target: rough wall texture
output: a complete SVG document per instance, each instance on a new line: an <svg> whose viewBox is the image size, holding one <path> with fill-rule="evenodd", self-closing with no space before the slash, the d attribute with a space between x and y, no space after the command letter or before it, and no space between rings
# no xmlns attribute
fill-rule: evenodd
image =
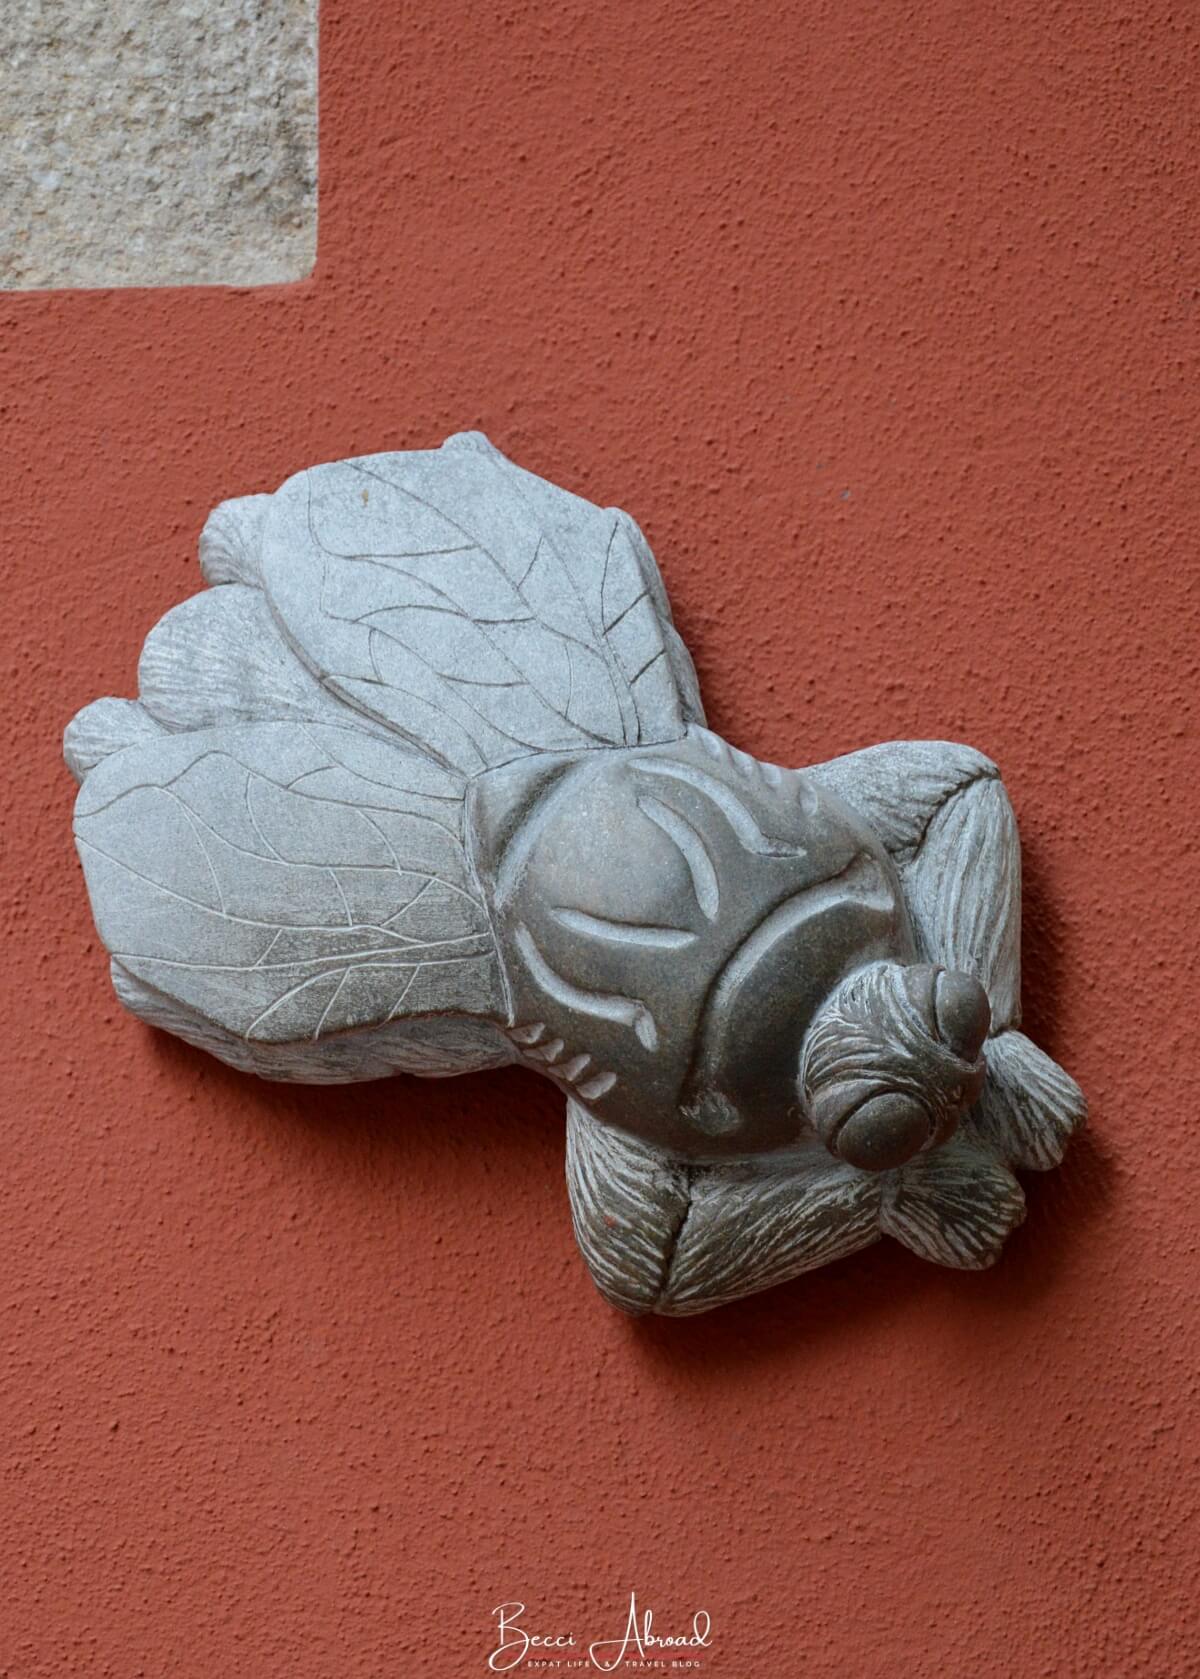
<svg viewBox="0 0 1200 1679"><path fill-rule="evenodd" d="M300 279L312 269L316 235L316 0L4 0L0 25L0 288L204 284L258 284Z"/></svg>
<svg viewBox="0 0 1200 1679"><path fill-rule="evenodd" d="M1196 1658L1197 746L1197 20L1167 4L896 5L667 3L402 10L335 0L323 6L322 246L315 277L278 290L72 293L0 299L4 442L7 1056L0 1266L5 1436L0 1673L342 1679L483 1674L494 1605L520 1597L544 1628L610 1636L633 1587L666 1625L711 1611L714 1679L1190 1675ZM1090 1093L1094 1127L1059 1175L1030 1182L1031 1216L993 1273L957 1277L883 1247L705 1320L628 1323L599 1302L572 1247L563 1187L561 1103L527 1075L306 1092L257 1084L129 1022L113 1005L67 835L72 788L57 759L62 722L95 693L132 691L134 651L151 622L197 583L193 541L210 504L324 457L429 442L474 425L549 477L632 509L656 547L717 728L763 757L800 762L893 735L950 734L993 753L1013 788L1026 845L1029 1026Z"/></svg>

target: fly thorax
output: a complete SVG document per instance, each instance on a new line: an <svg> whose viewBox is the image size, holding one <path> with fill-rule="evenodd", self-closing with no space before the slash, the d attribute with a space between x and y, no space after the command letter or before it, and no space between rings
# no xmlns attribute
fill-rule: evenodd
<svg viewBox="0 0 1200 1679"><path fill-rule="evenodd" d="M476 779L468 807L477 867L492 904L511 995L509 1031L524 1055L606 1121L676 1152L698 1158L755 1152L789 1145L813 1133L796 1091L800 1052L810 1022L840 980L867 961L912 959L912 937L893 865L873 832L857 814L804 773L755 761L705 730L666 745L519 760Z"/></svg>

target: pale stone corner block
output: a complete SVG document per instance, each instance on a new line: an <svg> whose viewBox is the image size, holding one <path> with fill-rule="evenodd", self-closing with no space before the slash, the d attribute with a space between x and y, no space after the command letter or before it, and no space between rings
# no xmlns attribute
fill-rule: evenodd
<svg viewBox="0 0 1200 1679"><path fill-rule="evenodd" d="M0 21L0 289L283 283L306 277L315 261L317 222L317 0L5 0Z"/></svg>

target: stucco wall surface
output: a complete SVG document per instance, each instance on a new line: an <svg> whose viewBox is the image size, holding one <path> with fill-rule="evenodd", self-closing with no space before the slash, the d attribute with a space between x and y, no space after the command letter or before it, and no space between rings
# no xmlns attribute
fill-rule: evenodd
<svg viewBox="0 0 1200 1679"><path fill-rule="evenodd" d="M0 1525L0 1674L343 1679L484 1674L495 1605L520 1598L539 1629L611 1637L634 1589L664 1629L710 1611L713 1679L1180 1677L1197 1671L1197 825L1199 16L1162 0L863 5L669 0L492 8L326 1L322 9L321 247L313 278L282 288L8 294L0 302L7 767L3 816L6 1064L0 1233L4 1521ZM57 759L62 723L94 694L131 692L142 634L198 582L194 539L210 504L323 458L434 442L477 426L524 463L642 521L697 659L714 727L762 757L801 763L890 736L956 736L991 752L1011 785L1026 845L1028 1028L1089 1091L1094 1125L1057 1176L1028 1182L1031 1214L993 1273L956 1276L886 1246L706 1319L631 1323L603 1307L574 1252L564 1196L560 1099L526 1074L309 1091L253 1083L123 1017L111 998L67 832L73 790Z"/></svg>

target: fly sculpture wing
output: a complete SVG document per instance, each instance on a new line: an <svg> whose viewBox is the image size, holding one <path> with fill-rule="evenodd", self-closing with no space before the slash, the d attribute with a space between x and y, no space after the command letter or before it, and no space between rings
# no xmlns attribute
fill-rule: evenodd
<svg viewBox="0 0 1200 1679"><path fill-rule="evenodd" d="M596 507L520 469L471 433L435 449L326 464L215 510L200 540L206 590L169 612L145 641L136 700L99 699L69 725L64 752L80 783L74 831L118 998L139 1017L261 1077L317 1082L457 1074L518 1062L548 1077L566 1096L568 1181L576 1236L601 1293L628 1312L695 1313L789 1278L889 1235L941 1265L986 1267L1024 1211L1013 1169L1055 1166L1085 1110L1077 1085L1019 1031L1020 846L997 768L972 748L940 742L893 742L799 771L757 761L711 734L651 551L626 513Z"/></svg>

